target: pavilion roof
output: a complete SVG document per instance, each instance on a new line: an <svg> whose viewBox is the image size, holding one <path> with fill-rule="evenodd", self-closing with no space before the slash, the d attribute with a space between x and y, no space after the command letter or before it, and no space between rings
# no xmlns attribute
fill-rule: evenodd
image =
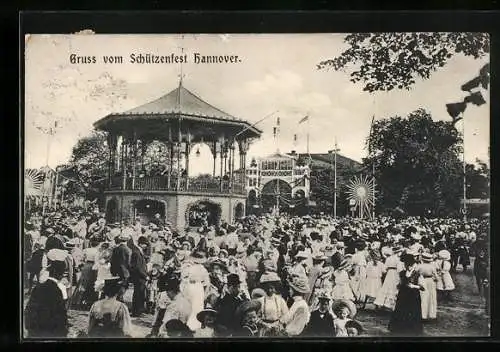
<svg viewBox="0 0 500 352"><path fill-rule="evenodd" d="M204 120L213 124L220 123L226 125L242 125L247 127L257 135L261 135L262 131L252 125L248 122L237 118L219 109L208 103L187 89L181 83L179 86L173 90L157 99L147 103L121 113L113 113L94 123L95 128L105 129L111 123L120 121L169 119L169 118L182 115L183 118L191 118L200 121Z"/></svg>

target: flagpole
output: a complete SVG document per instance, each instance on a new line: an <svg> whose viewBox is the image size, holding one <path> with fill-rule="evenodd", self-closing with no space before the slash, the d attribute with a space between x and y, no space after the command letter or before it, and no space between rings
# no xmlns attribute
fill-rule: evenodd
<svg viewBox="0 0 500 352"><path fill-rule="evenodd" d="M310 119L308 116L307 123L307 154L310 155L309 143L310 139Z"/></svg>
<svg viewBox="0 0 500 352"><path fill-rule="evenodd" d="M463 198L463 202L464 200L463 209L463 218L465 223L467 220L467 207L466 200L467 202L466 191L467 187L466 182L466 171L465 150L465 120L463 117L463 112L462 115L462 133L463 143L462 141L463 147Z"/></svg>
<svg viewBox="0 0 500 352"><path fill-rule="evenodd" d="M375 160L376 159L372 158L372 172L373 186L372 203L373 201L372 210L372 218L374 221L375 217L375 210L376 200L375 193L376 189L375 170ZM374 116L373 114L370 129L370 134L369 138L371 143L374 120ZM370 153L371 155L373 151L372 148L370 148Z"/></svg>

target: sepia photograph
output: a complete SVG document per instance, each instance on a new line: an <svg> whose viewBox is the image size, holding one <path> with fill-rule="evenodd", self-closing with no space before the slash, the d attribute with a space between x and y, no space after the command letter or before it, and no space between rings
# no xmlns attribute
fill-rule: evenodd
<svg viewBox="0 0 500 352"><path fill-rule="evenodd" d="M454 32L413 32L270 34L101 34L85 30L70 34L26 34L24 38L23 113L23 211L21 218L22 340L85 339L115 339L308 338L337 339L390 337L490 337L490 37L488 33Z"/></svg>

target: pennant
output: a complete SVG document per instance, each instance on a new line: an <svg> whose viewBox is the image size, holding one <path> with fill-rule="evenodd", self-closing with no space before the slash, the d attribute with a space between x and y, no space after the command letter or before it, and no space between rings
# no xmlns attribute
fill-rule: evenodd
<svg viewBox="0 0 500 352"><path fill-rule="evenodd" d="M466 107L466 103L464 102L459 102L461 103L456 103L446 104L447 111L451 117L455 120L458 116L459 114L464 112Z"/></svg>
<svg viewBox="0 0 500 352"><path fill-rule="evenodd" d="M299 121L298 124L300 124L309 120L309 116L308 115L306 116Z"/></svg>
<svg viewBox="0 0 500 352"><path fill-rule="evenodd" d="M483 97L481 93L482 92L475 92L464 98L464 103L471 103L477 106L480 106L486 104L486 102Z"/></svg>
<svg viewBox="0 0 500 352"><path fill-rule="evenodd" d="M273 127L273 136L276 137L277 133L277 127Z"/></svg>

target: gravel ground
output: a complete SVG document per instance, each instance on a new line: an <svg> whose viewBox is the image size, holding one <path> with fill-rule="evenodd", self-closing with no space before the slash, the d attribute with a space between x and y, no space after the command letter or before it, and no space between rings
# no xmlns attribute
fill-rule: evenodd
<svg viewBox="0 0 500 352"><path fill-rule="evenodd" d="M452 274L456 286L452 302L438 302L438 314L437 321L424 324L424 335L429 336L454 337L459 336L489 336L489 320L484 309L484 299L479 296L472 272L472 266L464 274L460 266L457 273ZM369 304L365 310L359 310L356 319L361 322L365 330L364 336L382 337L390 335L387 328L390 317L390 312L375 312ZM68 312L70 327L69 337L77 337L80 331L85 331L87 326L88 312L72 310ZM132 318L132 323L134 328L133 335L137 338L145 337L150 332L153 319L153 315L145 315L140 318ZM132 298L130 292L124 296Z"/></svg>

